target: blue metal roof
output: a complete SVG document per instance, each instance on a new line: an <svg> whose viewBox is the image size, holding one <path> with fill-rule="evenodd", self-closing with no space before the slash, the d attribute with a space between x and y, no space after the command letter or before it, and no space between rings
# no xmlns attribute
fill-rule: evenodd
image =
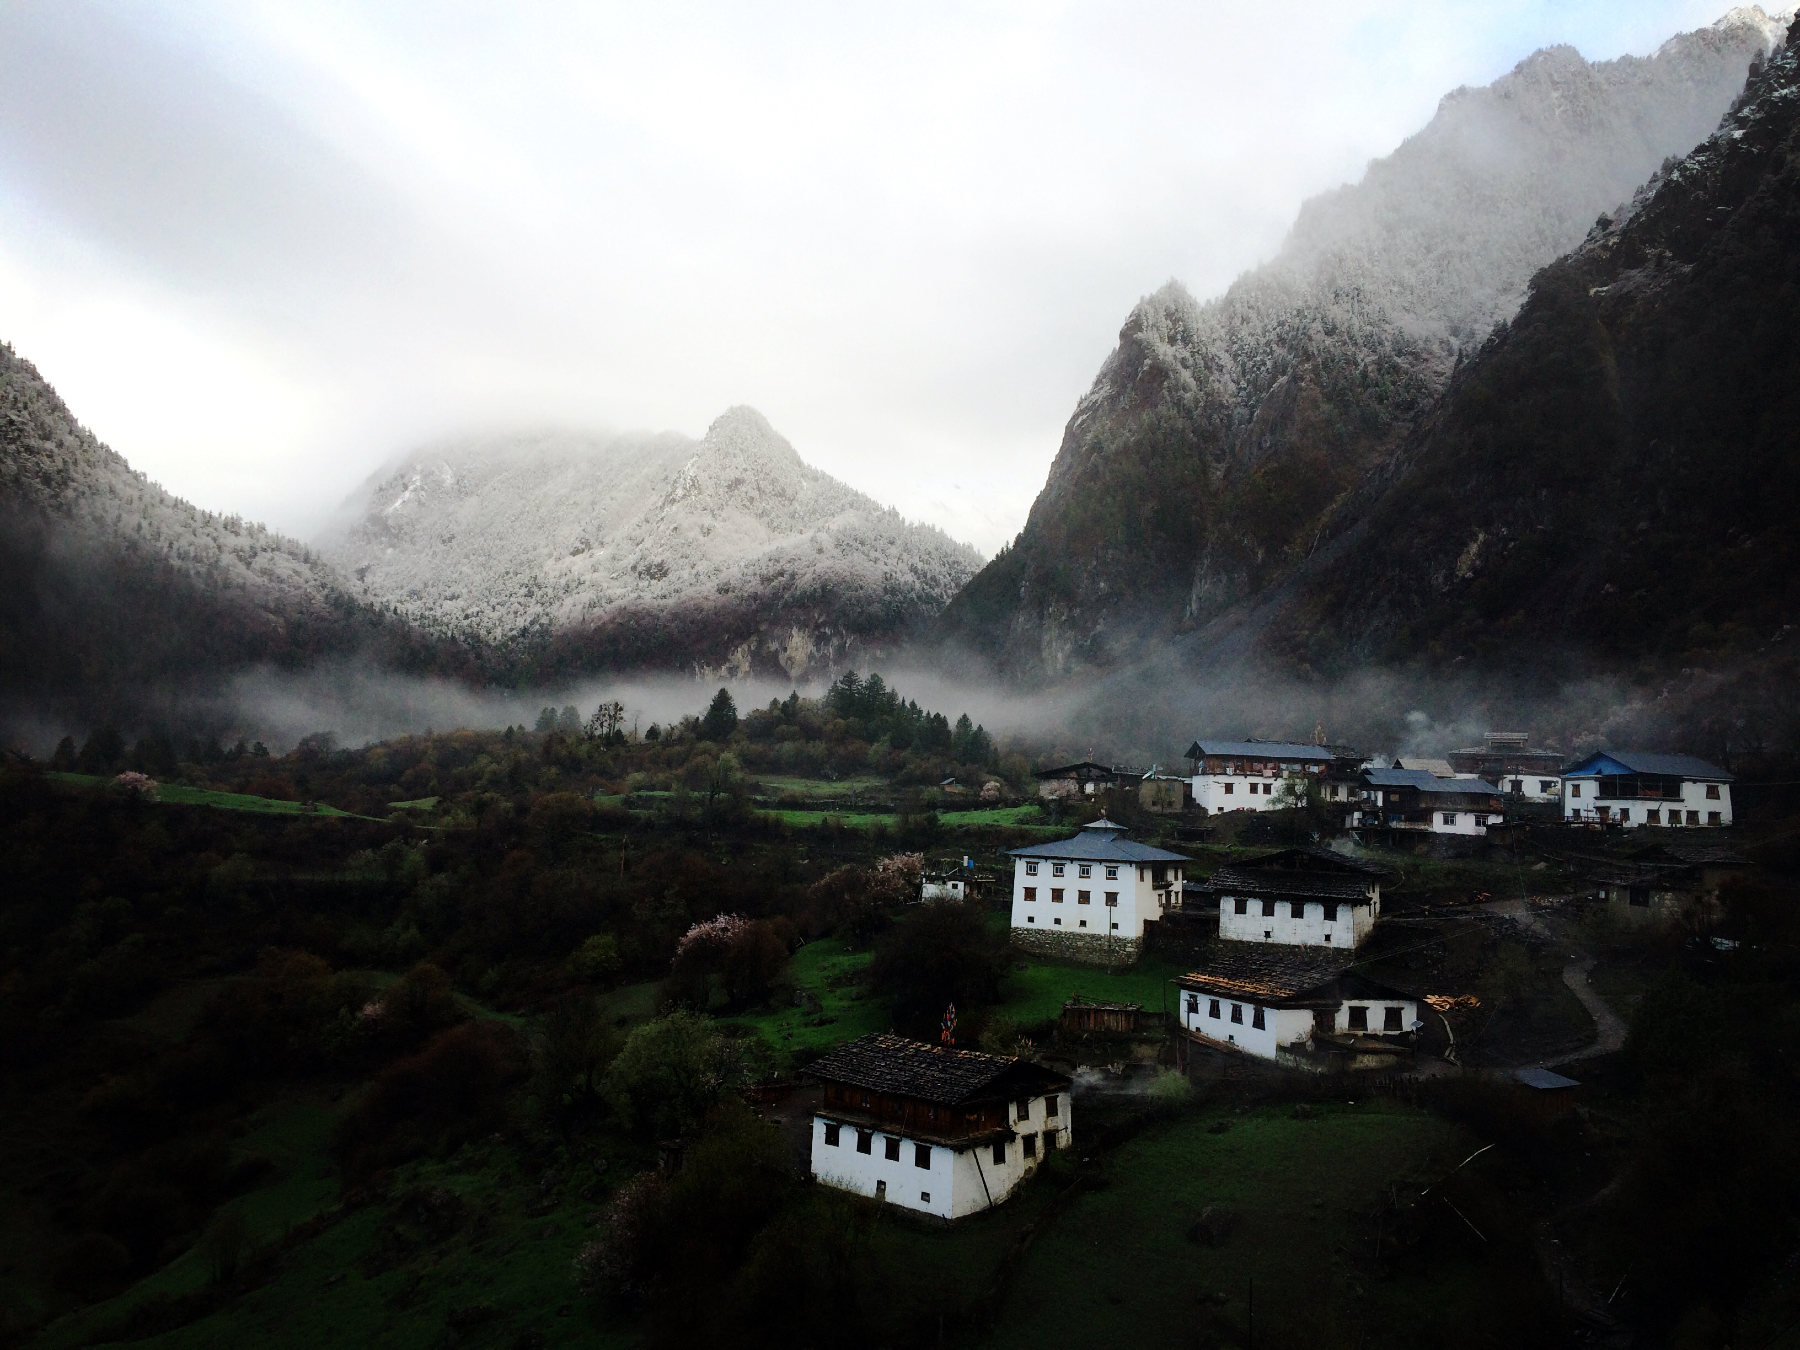
<svg viewBox="0 0 1800 1350"><path fill-rule="evenodd" d="M1563 777L1595 777L1603 775L1640 774L1719 782L1736 781L1731 773L1694 756L1630 751L1595 752L1563 773Z"/></svg>
<svg viewBox="0 0 1800 1350"><path fill-rule="evenodd" d="M1187 758L1200 758L1213 756L1306 761L1329 761L1334 758L1330 751L1317 745L1268 741L1196 741L1190 748Z"/></svg>
<svg viewBox="0 0 1800 1350"><path fill-rule="evenodd" d="M1439 793L1499 793L1499 788L1480 779L1472 778L1445 779L1424 770L1388 769L1372 768L1363 771L1363 776L1372 787L1412 787L1422 792Z"/></svg>
<svg viewBox="0 0 1800 1350"><path fill-rule="evenodd" d="M1080 861L1093 861L1135 864L1153 862L1190 862L1186 856L1121 838L1127 828L1103 818L1084 827L1077 836L1060 842L1036 845L1008 851L1014 857Z"/></svg>
<svg viewBox="0 0 1800 1350"><path fill-rule="evenodd" d="M1522 1068L1514 1071L1512 1076L1523 1085L1542 1090L1560 1089L1580 1086L1579 1082L1543 1068Z"/></svg>

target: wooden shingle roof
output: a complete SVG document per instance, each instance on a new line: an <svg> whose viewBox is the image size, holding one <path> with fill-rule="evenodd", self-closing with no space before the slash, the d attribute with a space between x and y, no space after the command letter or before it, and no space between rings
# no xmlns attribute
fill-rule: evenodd
<svg viewBox="0 0 1800 1350"><path fill-rule="evenodd" d="M997 1096L1028 1080L1040 1090L1047 1084L1067 1085L1069 1080L1029 1061L942 1046L895 1035L877 1033L847 1043L807 1067L808 1076L873 1091L911 1097L939 1105L953 1106L981 1097Z"/></svg>
<svg viewBox="0 0 1800 1350"><path fill-rule="evenodd" d="M1367 901L1371 878L1365 874L1324 872L1221 866L1215 870L1208 882L1208 890L1218 895L1292 896L1330 901Z"/></svg>

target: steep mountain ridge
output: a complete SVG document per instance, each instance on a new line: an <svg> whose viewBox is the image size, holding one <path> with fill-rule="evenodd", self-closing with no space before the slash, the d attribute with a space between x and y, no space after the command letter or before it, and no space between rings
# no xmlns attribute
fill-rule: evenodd
<svg viewBox="0 0 1800 1350"><path fill-rule="evenodd" d="M1341 537L1300 575L1264 631L1262 642L1299 665L1335 671L1369 660L1559 668L1582 658L1654 668L1753 657L1786 641L1800 616L1800 551L1791 517L1800 486L1800 136L1800 19L1784 46L1758 71L1712 137L1652 177L1619 212L1600 218L1579 248L1539 272L1517 317L1459 369L1431 419L1405 451L1340 514Z"/></svg>
<svg viewBox="0 0 1800 1350"><path fill-rule="evenodd" d="M262 663L296 664L329 654L368 654L387 664L416 669L457 669L464 655L428 642L349 596L338 573L312 549L254 523L201 510L151 482L81 425L37 370L6 344L0 344L0 690L17 706L78 708L129 719L181 689L197 693L234 669Z"/></svg>
<svg viewBox="0 0 1800 1350"><path fill-rule="evenodd" d="M911 523L810 465L753 409L737 406L718 417L698 443L673 434L605 438L564 434L443 444L409 458L367 485L348 524L321 545L374 601L431 630L520 647L543 667L676 665L804 673L858 650L902 640L932 618L979 566L979 556L934 528Z"/></svg>
<svg viewBox="0 0 1800 1350"><path fill-rule="evenodd" d="M1264 590L1315 548L1334 512L1373 468L1392 457L1442 389L1458 358L1515 311L1531 274L1578 243L1596 214L1617 205L1667 157L1684 152L1710 131L1741 87L1748 61L1771 48L1782 27L1757 8L1735 9L1709 28L1672 39L1652 56L1590 65L1569 47L1539 51L1490 87L1448 95L1429 126L1368 170L1363 180L1307 204L1279 256L1204 305L1174 281L1136 306L1093 387L1079 402L1025 530L948 606L935 632L1023 678L1053 677L1127 658L1147 639L1193 628Z"/></svg>

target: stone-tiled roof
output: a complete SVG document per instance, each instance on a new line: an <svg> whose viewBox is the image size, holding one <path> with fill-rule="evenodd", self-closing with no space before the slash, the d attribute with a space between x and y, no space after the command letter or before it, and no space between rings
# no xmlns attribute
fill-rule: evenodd
<svg viewBox="0 0 1800 1350"><path fill-rule="evenodd" d="M1335 980L1357 958L1352 950L1294 946L1285 944L1228 942L1220 942L1207 957L1204 968L1179 978L1179 985L1238 998L1280 1001L1299 998Z"/></svg>
<svg viewBox="0 0 1800 1350"><path fill-rule="evenodd" d="M938 1045L889 1034L872 1034L847 1043L811 1064L806 1071L812 1077L871 1090L916 1098L935 1104L953 1106L989 1093L1007 1078L1067 1084L1068 1080L1028 1061Z"/></svg>
<svg viewBox="0 0 1800 1350"><path fill-rule="evenodd" d="M1193 742L1186 757L1192 759L1211 757L1244 757L1262 760L1313 762L1326 762L1335 758L1329 749L1313 744L1256 741L1242 742L1209 740Z"/></svg>
<svg viewBox="0 0 1800 1350"><path fill-rule="evenodd" d="M1222 867L1213 872L1207 887L1211 892L1218 895L1294 896L1332 901L1347 900L1367 900L1370 879L1367 875L1276 869Z"/></svg>

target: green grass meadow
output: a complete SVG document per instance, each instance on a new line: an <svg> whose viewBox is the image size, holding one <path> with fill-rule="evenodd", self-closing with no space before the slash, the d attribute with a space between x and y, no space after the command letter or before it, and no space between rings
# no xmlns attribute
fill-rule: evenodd
<svg viewBox="0 0 1800 1350"><path fill-rule="evenodd" d="M235 793L221 792L175 784L158 783L158 800L161 804L209 806L219 809L303 816L331 816L367 819L322 803L309 807L302 803ZM47 780L83 787L100 786L111 780L99 776L47 771L44 775ZM417 802L397 804L415 806Z"/></svg>

